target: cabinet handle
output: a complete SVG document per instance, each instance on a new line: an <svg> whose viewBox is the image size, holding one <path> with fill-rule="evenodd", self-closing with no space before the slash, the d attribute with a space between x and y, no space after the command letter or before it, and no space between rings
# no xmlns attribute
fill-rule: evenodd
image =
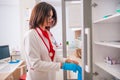
<svg viewBox="0 0 120 80"><path fill-rule="evenodd" d="M86 72L90 72L91 70L91 53L90 55L91 51L91 47L90 44L91 46L90 41L91 43L90 34L90 28L85 28L85 33L87 36L87 63L85 67Z"/></svg>

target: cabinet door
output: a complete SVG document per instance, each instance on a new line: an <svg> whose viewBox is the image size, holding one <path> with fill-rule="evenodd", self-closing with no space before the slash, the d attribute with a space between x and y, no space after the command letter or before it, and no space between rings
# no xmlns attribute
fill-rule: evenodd
<svg viewBox="0 0 120 80"><path fill-rule="evenodd" d="M82 28L83 26L82 37L83 41L82 39L83 43L83 53L82 58L83 56L82 60L83 58L83 80L93 80L92 77L92 18L91 14L92 16L91 9L91 1L93 0L83 0L83 15L82 13L83 19L83 24Z"/></svg>
<svg viewBox="0 0 120 80"><path fill-rule="evenodd" d="M63 12L62 17L62 21L63 35L62 33L63 39L63 54L64 52L63 56L66 57L71 56L71 54L74 54L75 50L75 43L74 45L75 41L75 37L79 37L77 36L75 36L75 33L72 29L71 31L71 27L73 28L78 27L80 28L82 20L82 18L80 18L82 13L80 12L80 8L82 8L80 4L83 2L80 3L80 0L77 4L76 1L77 0L69 0L71 1L67 0L62 0L62 14ZM77 80L77 73L73 73L72 71L68 72L65 72L64 70L64 80ZM66 47L66 41L69 41L69 43ZM69 50L73 50L74 51L69 51ZM79 34L80 36L80 31ZM73 60L73 57L72 58Z"/></svg>

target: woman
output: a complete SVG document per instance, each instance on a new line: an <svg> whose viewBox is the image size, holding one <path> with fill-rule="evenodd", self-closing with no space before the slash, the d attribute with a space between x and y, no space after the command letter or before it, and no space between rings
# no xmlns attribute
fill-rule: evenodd
<svg viewBox="0 0 120 80"><path fill-rule="evenodd" d="M50 26L53 27L57 22L57 15L55 10L53 6L45 2L40 2L42 3L38 3L33 9L32 12L30 19L29 25L30 29L25 36L24 43L25 52L26 56L27 69L28 69L26 80L56 80L55 77L55 72L61 69L63 61L64 62L72 62L77 64L77 62L69 59L60 58L60 57L56 55L55 48L55 47L52 43L51 38L49 31L45 28Z"/></svg>

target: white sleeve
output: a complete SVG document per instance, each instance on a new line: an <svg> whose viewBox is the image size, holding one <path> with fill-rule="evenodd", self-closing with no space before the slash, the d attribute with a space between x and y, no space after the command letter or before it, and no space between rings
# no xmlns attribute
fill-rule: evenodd
<svg viewBox="0 0 120 80"><path fill-rule="evenodd" d="M63 57L56 54L56 61L59 62L65 62L66 58L63 58Z"/></svg>
<svg viewBox="0 0 120 80"><path fill-rule="evenodd" d="M56 71L60 69L60 63L54 62L52 62L42 61L40 56L39 51L42 49L38 47L38 40L37 42L35 34L31 33L30 33L25 37L24 42L25 53L26 51L25 55L26 53L26 62L29 64L27 66L34 69L34 70L41 71L54 71L52 70Z"/></svg>

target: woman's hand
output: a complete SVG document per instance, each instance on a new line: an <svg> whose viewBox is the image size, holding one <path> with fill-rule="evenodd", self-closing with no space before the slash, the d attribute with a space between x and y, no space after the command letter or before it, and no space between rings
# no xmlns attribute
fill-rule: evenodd
<svg viewBox="0 0 120 80"><path fill-rule="evenodd" d="M68 59L67 58L65 62L72 63L79 64L79 62L75 60Z"/></svg>
<svg viewBox="0 0 120 80"><path fill-rule="evenodd" d="M60 68L62 68L63 64L64 63L60 63Z"/></svg>

